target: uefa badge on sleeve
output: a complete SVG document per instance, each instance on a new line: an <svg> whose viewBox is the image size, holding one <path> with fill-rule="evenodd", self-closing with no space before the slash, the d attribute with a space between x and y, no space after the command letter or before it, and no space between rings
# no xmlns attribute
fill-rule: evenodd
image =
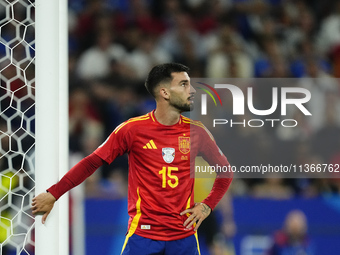
<svg viewBox="0 0 340 255"><path fill-rule="evenodd" d="M162 148L162 156L165 162L168 163L172 163L175 157L175 149L173 148Z"/></svg>

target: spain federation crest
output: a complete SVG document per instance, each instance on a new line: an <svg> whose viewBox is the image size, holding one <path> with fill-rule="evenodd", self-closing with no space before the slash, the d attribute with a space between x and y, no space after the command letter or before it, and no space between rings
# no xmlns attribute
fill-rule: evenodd
<svg viewBox="0 0 340 255"><path fill-rule="evenodd" d="M190 137L179 136L178 139L179 151L184 154L186 154L190 152L190 146L191 148L190 141Z"/></svg>
<svg viewBox="0 0 340 255"><path fill-rule="evenodd" d="M175 149L173 148L162 148L162 154L163 158L166 163L172 163L175 157Z"/></svg>

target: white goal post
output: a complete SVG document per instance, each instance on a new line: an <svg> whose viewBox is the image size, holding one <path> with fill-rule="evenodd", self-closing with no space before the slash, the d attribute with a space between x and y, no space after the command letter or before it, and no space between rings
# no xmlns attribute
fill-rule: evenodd
<svg viewBox="0 0 340 255"><path fill-rule="evenodd" d="M68 171L68 55L67 0L0 0L0 255L14 254L43 255L64 255L69 254L69 235L68 194L64 195L58 202L44 225L41 224L41 216L33 217L31 210L31 202L34 195L44 192L46 188L58 181Z"/></svg>
<svg viewBox="0 0 340 255"><path fill-rule="evenodd" d="M36 116L36 194L44 192L46 188L57 182L68 170L68 77L67 6L67 0L36 0ZM69 231L68 222L68 195L64 195L56 204L44 226L41 222L41 216L36 218L36 236L35 255L60 255L69 253L68 235Z"/></svg>

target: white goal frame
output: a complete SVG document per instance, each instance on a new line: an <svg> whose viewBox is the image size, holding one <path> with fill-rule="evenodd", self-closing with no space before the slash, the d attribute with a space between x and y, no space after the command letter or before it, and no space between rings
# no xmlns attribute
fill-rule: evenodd
<svg viewBox="0 0 340 255"><path fill-rule="evenodd" d="M47 188L55 183L65 174L68 169L68 57L67 0L36 0L35 5L36 21L35 19L36 43L36 115L36 127L35 172L36 194L43 192ZM35 255L62 255L69 254L69 234L68 195L66 194L56 203L44 226L41 222L42 216L36 216L35 226L36 230L35 235Z"/></svg>

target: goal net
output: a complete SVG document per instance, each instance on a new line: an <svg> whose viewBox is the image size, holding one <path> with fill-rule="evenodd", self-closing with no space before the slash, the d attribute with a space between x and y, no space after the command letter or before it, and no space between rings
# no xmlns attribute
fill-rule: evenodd
<svg viewBox="0 0 340 255"><path fill-rule="evenodd" d="M33 232L34 226L34 218L31 212L30 203L34 195L35 178L34 173L35 117L35 72L34 68L35 44L35 32L34 15L35 11L34 0L0 0L0 255L15 254L34 254L34 236Z"/></svg>

